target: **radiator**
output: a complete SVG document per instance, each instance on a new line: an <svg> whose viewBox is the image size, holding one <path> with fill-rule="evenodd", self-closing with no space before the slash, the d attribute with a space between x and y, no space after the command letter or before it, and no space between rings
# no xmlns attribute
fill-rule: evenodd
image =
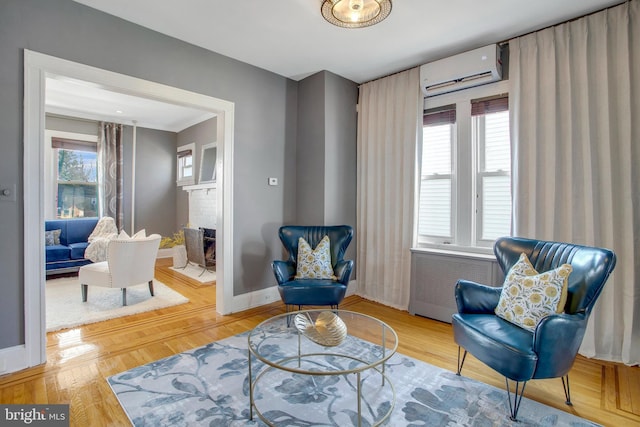
<svg viewBox="0 0 640 427"><path fill-rule="evenodd" d="M460 279L465 279L492 286L501 286L503 281L503 274L493 255L448 252L442 251L428 251L421 249L412 250L411 265L411 277L409 310L411 314L423 316L446 322L451 323L451 316L457 311L454 293L455 284Z"/></svg>

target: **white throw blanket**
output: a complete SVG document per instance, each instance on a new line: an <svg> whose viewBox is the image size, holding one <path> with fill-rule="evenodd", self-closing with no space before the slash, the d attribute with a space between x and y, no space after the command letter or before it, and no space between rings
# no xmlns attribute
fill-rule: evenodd
<svg viewBox="0 0 640 427"><path fill-rule="evenodd" d="M113 218L109 217L101 217L88 239L89 244L85 251L85 258L86 258L94 262L98 262L105 261L107 257L107 249L109 241L118 236L118 231Z"/></svg>

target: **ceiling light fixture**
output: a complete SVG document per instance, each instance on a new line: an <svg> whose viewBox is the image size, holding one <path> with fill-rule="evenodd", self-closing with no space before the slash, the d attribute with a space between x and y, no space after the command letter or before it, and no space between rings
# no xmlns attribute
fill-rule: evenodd
<svg viewBox="0 0 640 427"><path fill-rule="evenodd" d="M321 10L323 17L332 24L340 27L349 28L360 28L370 26L378 23L385 19L390 14L392 6L391 0L323 0Z"/></svg>

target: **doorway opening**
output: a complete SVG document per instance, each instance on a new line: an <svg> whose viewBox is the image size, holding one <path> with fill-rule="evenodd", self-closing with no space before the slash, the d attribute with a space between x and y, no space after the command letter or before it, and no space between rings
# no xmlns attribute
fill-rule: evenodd
<svg viewBox="0 0 640 427"><path fill-rule="evenodd" d="M217 243L218 247L217 262L216 310L223 315L231 309L233 297L232 216L233 187L232 183L234 114L234 104L228 101L133 77L96 68L31 51L25 50L24 103L24 260L25 330L24 365L21 369L46 362L46 337L44 291L45 276L44 241L44 174L43 169L45 98L47 77L75 79L91 83L107 90L147 99L151 99L199 109L216 114L219 118L218 124L220 139L218 143L217 166L218 205L217 214Z"/></svg>

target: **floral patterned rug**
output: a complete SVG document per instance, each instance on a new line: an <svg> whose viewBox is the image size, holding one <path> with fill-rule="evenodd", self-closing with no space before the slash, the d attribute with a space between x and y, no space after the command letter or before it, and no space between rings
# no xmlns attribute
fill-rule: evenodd
<svg viewBox="0 0 640 427"><path fill-rule="evenodd" d="M249 394L247 337L245 333L135 368L108 378L109 384L134 426L264 426L254 412L254 421L249 421ZM521 405L517 423L509 421L507 400L505 391L427 364L400 354L396 354L386 363L385 372L396 391L394 407L392 387L382 385L380 373L370 370L362 375L362 426L371 426L392 408L391 416L381 425L393 427L404 426L597 426L591 422L525 398ZM254 396L257 408L277 426L357 426L356 375L324 376L311 376L266 369L252 358L252 376L264 374L256 386ZM323 363L338 369L346 368L341 360L327 356ZM361 340L361 351L375 351L374 345ZM561 388L557 399L563 398ZM278 352L276 346L268 351Z"/></svg>

